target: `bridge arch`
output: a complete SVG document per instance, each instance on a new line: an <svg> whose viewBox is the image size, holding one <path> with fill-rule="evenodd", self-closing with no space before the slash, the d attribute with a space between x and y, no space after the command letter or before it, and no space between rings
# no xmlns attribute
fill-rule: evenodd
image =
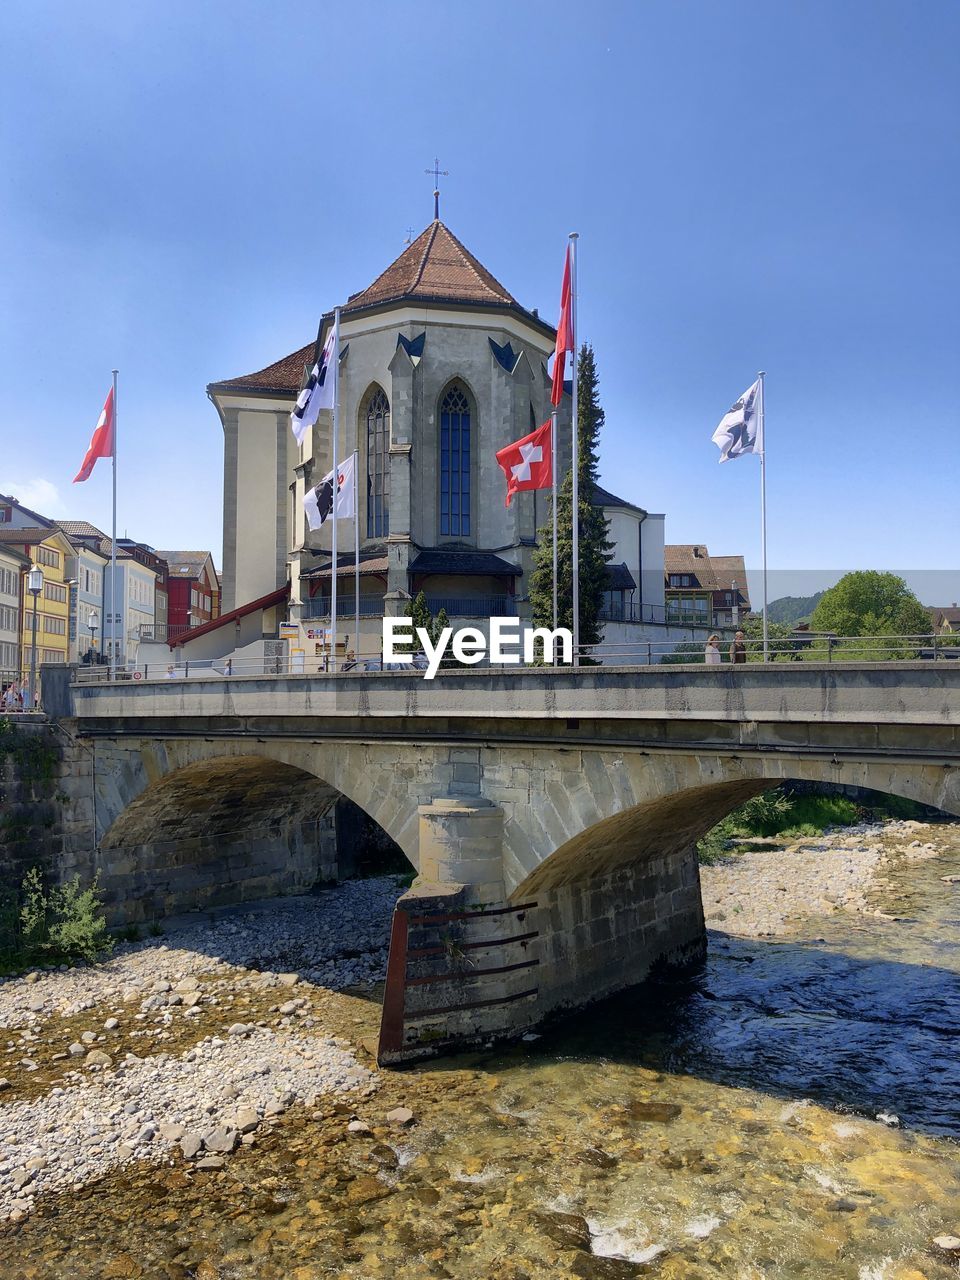
<svg viewBox="0 0 960 1280"><path fill-rule="evenodd" d="M621 751L593 750L558 753L528 805L506 804L504 864L506 886L511 900L519 902L543 890L597 878L657 859L677 858L743 801L774 786L791 781L853 785L870 791L899 796L960 817L960 768L950 765L866 757L828 757L805 754Z"/></svg>
<svg viewBox="0 0 960 1280"><path fill-rule="evenodd" d="M98 745L96 765L98 845L97 868L108 914L114 923L137 922L204 908L306 890L321 880L339 878L345 867L338 861L336 816L338 799L347 798L389 835L415 868L417 853L417 796L401 787L400 767L387 750L375 760L376 749L248 738L228 741L194 740Z"/></svg>

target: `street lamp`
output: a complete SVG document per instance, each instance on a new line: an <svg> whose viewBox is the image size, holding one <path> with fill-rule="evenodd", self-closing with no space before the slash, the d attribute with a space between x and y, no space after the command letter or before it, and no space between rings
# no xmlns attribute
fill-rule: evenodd
<svg viewBox="0 0 960 1280"><path fill-rule="evenodd" d="M732 610L732 620L735 627L739 626L739 593L737 580L733 579L731 584L732 590L732 599L733 603Z"/></svg>
<svg viewBox="0 0 960 1280"><path fill-rule="evenodd" d="M98 628L99 622L97 613L92 609L89 613L87 625L90 631L91 639L91 651L95 651L95 633Z"/></svg>
<svg viewBox="0 0 960 1280"><path fill-rule="evenodd" d="M28 709L34 709L36 704L36 675L38 610L38 598L43 589L43 573L39 565L34 564L27 575L27 589L33 596L33 611L30 677L28 695Z"/></svg>

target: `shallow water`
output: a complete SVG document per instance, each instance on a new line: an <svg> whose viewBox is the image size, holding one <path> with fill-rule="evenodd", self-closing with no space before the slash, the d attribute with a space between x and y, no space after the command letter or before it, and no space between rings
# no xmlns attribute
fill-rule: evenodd
<svg viewBox="0 0 960 1280"><path fill-rule="evenodd" d="M0 1236L0 1276L118 1278L311 1280L315 1277L593 1277L633 1276L902 1280L957 1278L958 1263L931 1243L938 1234L960 1234L960 887L940 878L960 871L960 828L952 827L946 857L899 866L877 904L899 920L841 914L808 922L787 940L749 941L714 933L704 971L681 981L656 981L553 1028L535 1041L402 1073L384 1073L381 1093L358 1108L374 1129L372 1137L347 1137L347 1113L291 1114L278 1132L209 1175L178 1167L124 1171L81 1193L47 1202L33 1218ZM398 1101L413 1107L419 1123L400 1134L383 1117ZM353 1002L363 1023L375 1021L375 1006Z"/></svg>

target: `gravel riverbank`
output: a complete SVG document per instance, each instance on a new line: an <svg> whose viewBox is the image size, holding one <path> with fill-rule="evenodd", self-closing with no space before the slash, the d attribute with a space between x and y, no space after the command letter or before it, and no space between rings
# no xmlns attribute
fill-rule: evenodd
<svg viewBox="0 0 960 1280"><path fill-rule="evenodd" d="M752 937L779 936L789 933L793 922L806 917L842 911L864 914L883 915L873 904L873 890L882 883L884 872L895 862L927 859L940 853L937 825L907 820L842 827L819 837L792 839L774 838L762 846L700 868L702 896L707 927L734 935Z"/></svg>
<svg viewBox="0 0 960 1280"><path fill-rule="evenodd" d="M101 966L30 974L0 984L0 1026L8 1036L0 1051L0 1220L20 1220L43 1193L79 1186L130 1160L168 1161L176 1148L203 1167L217 1167L237 1145L255 1143L257 1134L295 1103L312 1105L323 1096L368 1097L376 1088L376 1075L358 1062L348 1041L330 1033L337 1020L322 1003L331 993L375 984L384 977L391 912L401 888L395 877L350 882L323 894L204 922L161 939L125 947Z"/></svg>
<svg viewBox="0 0 960 1280"><path fill-rule="evenodd" d="M32 974L0 983L0 1221L21 1221L45 1193L75 1189L128 1162L170 1163L184 1156L197 1168L217 1170L236 1148L251 1146L292 1106L333 1106L340 1098L345 1120L381 1087L376 1072L353 1051L379 1022L379 1006L369 998L385 971L391 912L403 885L393 876L349 883L318 895L225 914L141 943L123 946L101 966ZM872 893L894 862L932 857L939 851L936 825L896 822L844 829L824 837L761 848L700 869L708 928L745 936L783 935L802 917L837 911L879 914ZM363 1001L337 993L363 992Z"/></svg>

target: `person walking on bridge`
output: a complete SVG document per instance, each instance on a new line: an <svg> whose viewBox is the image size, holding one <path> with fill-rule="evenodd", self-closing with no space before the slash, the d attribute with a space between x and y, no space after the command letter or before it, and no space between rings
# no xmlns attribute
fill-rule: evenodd
<svg viewBox="0 0 960 1280"><path fill-rule="evenodd" d="M720 648L720 637L714 633L707 640L704 653L704 660L707 665L717 665L721 664L722 658Z"/></svg>
<svg viewBox="0 0 960 1280"><path fill-rule="evenodd" d="M745 664L747 659L746 645L743 632L738 630L730 646L729 655L731 663L736 664Z"/></svg>

